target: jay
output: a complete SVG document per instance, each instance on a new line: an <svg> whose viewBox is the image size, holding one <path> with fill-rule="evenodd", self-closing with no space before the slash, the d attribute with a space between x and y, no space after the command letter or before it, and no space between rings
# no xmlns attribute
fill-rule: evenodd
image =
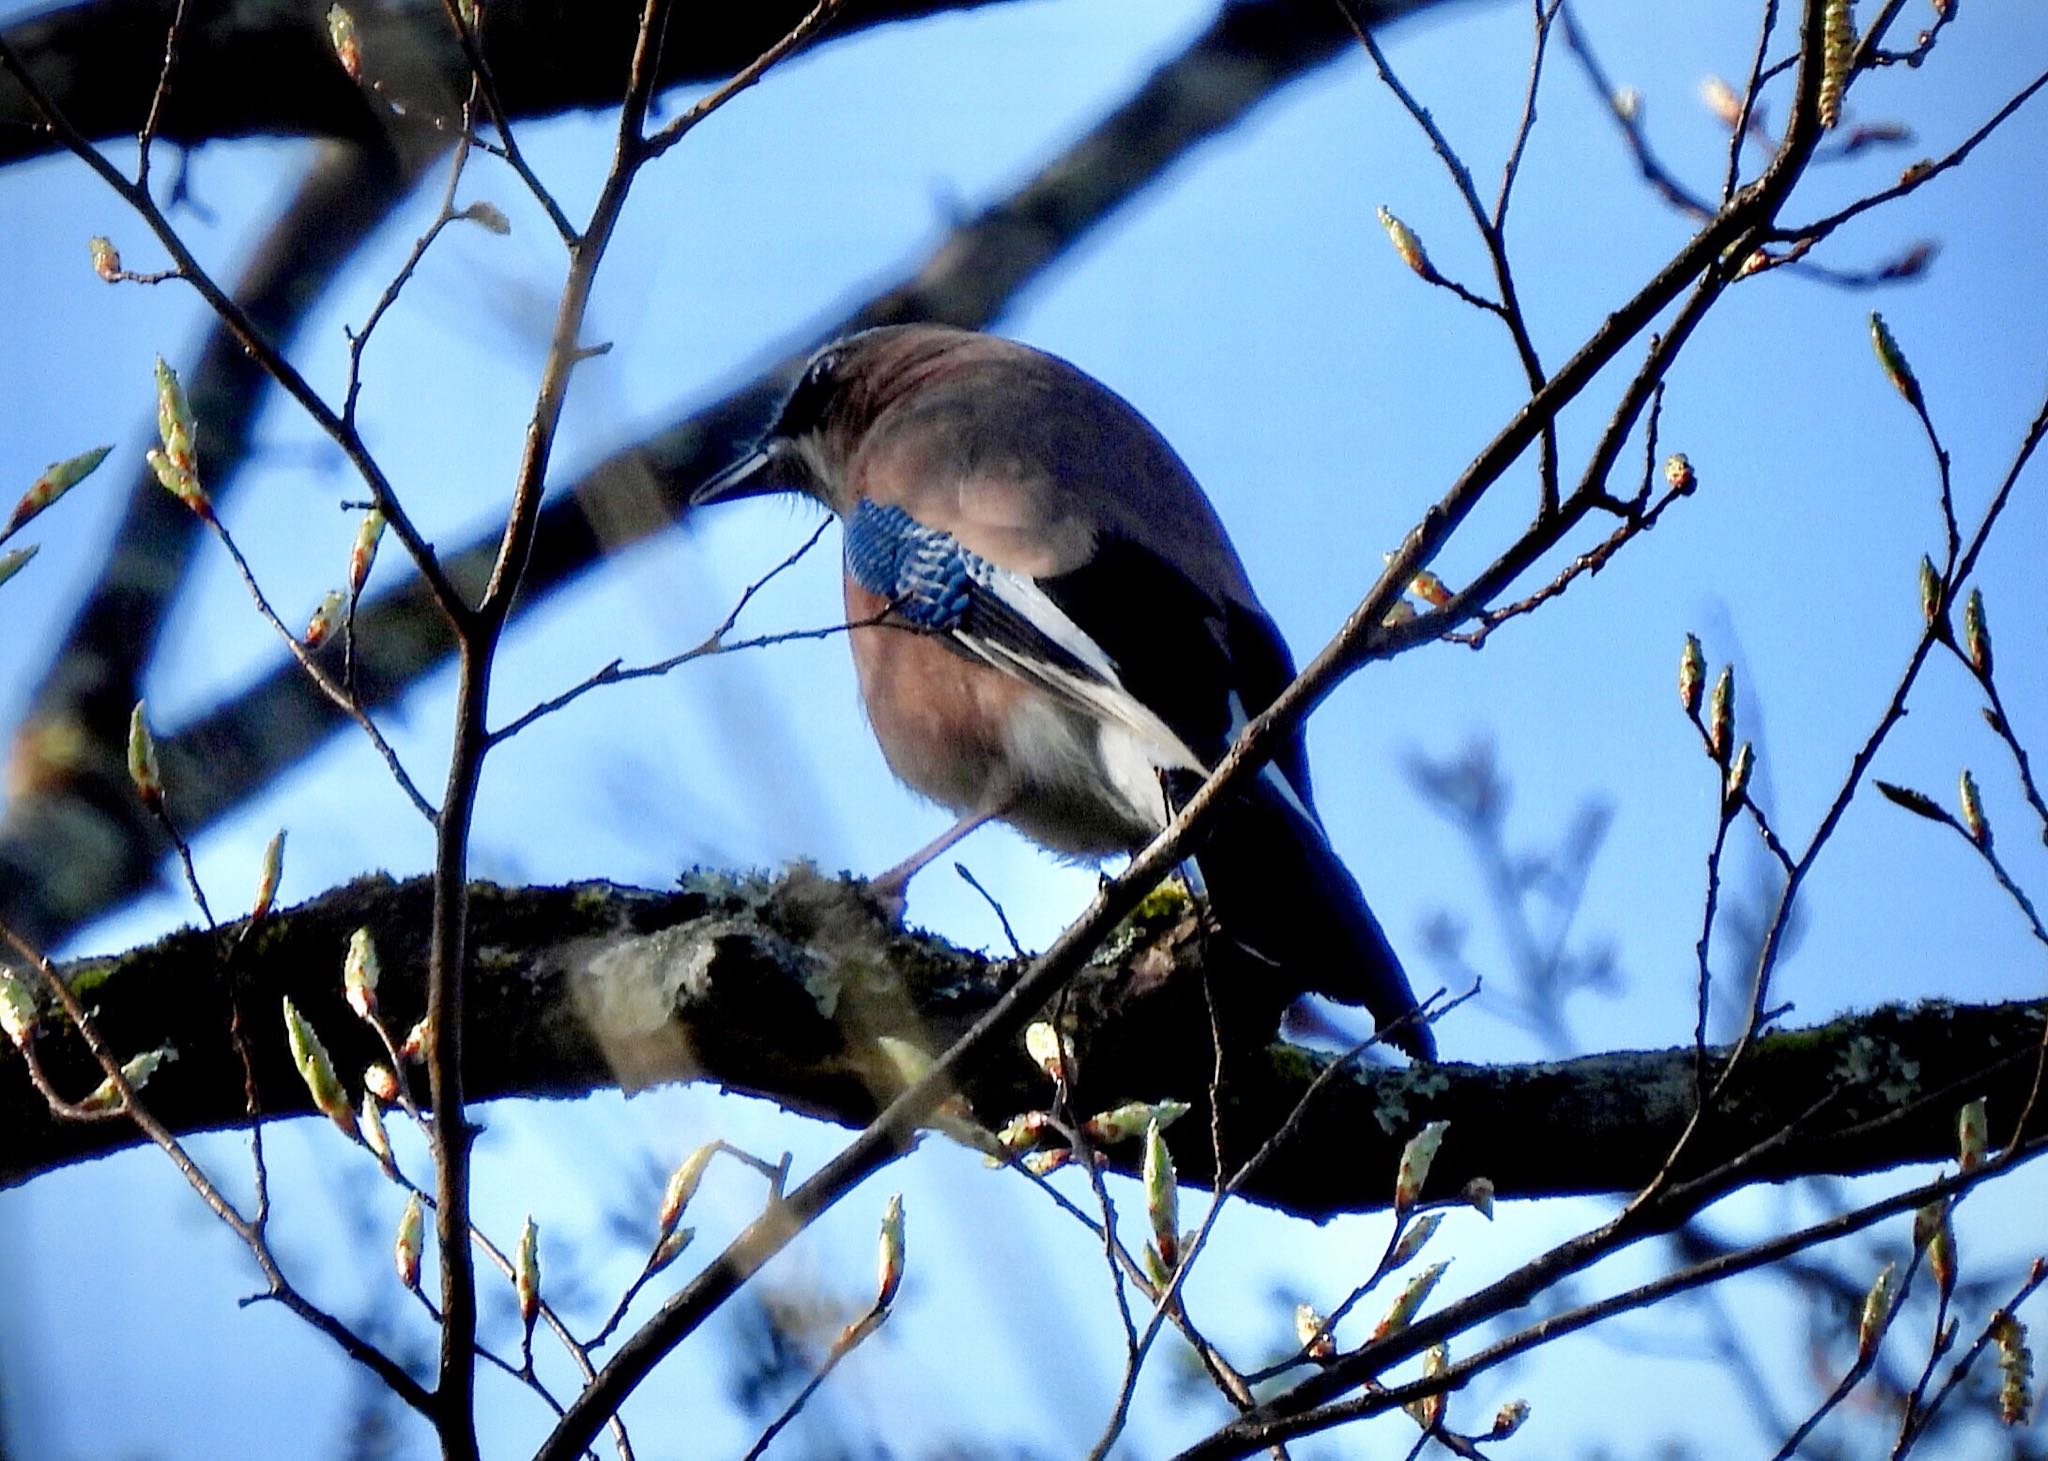
<svg viewBox="0 0 2048 1461"><path fill-rule="evenodd" d="M814 497L842 519L850 642L867 715L892 771L913 789L960 814L959 825L878 881L897 894L916 870L983 822L1000 819L1055 853L1088 860L1141 849L1203 781L1240 730L1294 678L1294 664L1203 490L1157 430L1111 390L1060 359L999 337L924 324L875 328L825 347L813 357L760 447L693 493L693 504L790 491ZM1434 1059L1434 1043L1401 965L1354 879L1331 847L1316 811L1300 730L1214 818L1191 869L1224 933L1302 987L1368 1009L1398 1047Z"/></svg>

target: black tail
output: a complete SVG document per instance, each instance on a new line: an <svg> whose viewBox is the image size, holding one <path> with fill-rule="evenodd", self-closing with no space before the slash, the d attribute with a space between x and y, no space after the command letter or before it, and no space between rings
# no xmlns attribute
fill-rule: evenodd
<svg viewBox="0 0 2048 1461"><path fill-rule="evenodd" d="M1365 1006L1391 1043L1419 1060L1435 1060L1435 1043L1400 962L1350 872L1334 852L1308 804L1292 795L1279 771L1270 765L1246 791L1219 810L1208 837L1195 857L1212 908L1226 935L1282 968L1306 988L1343 1003Z"/></svg>

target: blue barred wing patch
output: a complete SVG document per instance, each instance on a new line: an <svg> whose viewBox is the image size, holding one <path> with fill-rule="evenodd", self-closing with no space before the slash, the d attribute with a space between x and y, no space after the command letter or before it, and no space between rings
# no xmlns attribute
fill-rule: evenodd
<svg viewBox="0 0 2048 1461"><path fill-rule="evenodd" d="M1115 665L1091 636L1031 578L999 566L966 548L951 534L920 523L901 507L861 499L845 522L844 550L847 573L862 587L889 600L896 613L913 626L945 637L955 648L1042 689L1099 720L1120 725L1135 733L1160 764L1205 771L1204 763L1160 717L1126 690Z"/></svg>
<svg viewBox="0 0 2048 1461"><path fill-rule="evenodd" d="M845 529L845 558L849 573L863 588L892 600L899 614L920 628L943 632L960 627L967 614L974 585L988 582L993 565L965 548L950 534L921 525L901 507L862 500L851 515Z"/></svg>

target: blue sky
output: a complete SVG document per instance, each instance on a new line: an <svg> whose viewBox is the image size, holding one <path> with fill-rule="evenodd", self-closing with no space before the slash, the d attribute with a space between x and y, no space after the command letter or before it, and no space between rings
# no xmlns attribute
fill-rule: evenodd
<svg viewBox="0 0 2048 1461"><path fill-rule="evenodd" d="M1742 721L1788 836L1802 841L1881 706L1917 633L1916 559L1940 544L1933 474L1918 426L1870 359L1867 312L1881 307L1912 360L1955 460L1959 511L1974 522L2048 382L2048 302L2039 261L2048 111L2037 102L1959 173L1839 234L1824 258L1863 267L1931 236L1943 249L1928 280L1872 295L1837 291L1781 271L1735 289L1690 349L1665 402L1664 447L1689 453L1703 486L1602 574L1475 652L1437 645L1358 675L1317 716L1310 733L1324 818L1423 983L1420 929L1438 909L1467 917L1480 966L1499 965L1467 849L1408 785L1401 762L1490 737L1513 787L1516 840L1549 841L1588 797L1617 810L1577 927L1614 945L1626 985L1570 1010L1583 1048L1673 1045L1690 1034L1692 948L1717 786L1671 691L1683 633L1739 667ZM1385 203L1422 234L1438 267L1477 288L1483 260L1439 164L1359 56L1317 74L1189 158L1030 288L998 328L1072 359L1138 404L1207 484L1272 615L1305 659L1340 622L1396 541L1516 406L1520 379L1499 327L1407 273L1373 217ZM603 274L588 334L616 344L575 379L557 480L739 379L932 248L950 221L1025 177L1203 23L1203 6L1040 0L873 32L784 67L646 175ZM658 886L691 862L882 869L946 821L893 785L860 720L843 645L829 641L714 661L586 698L493 758L476 824L479 874L535 882L600 876ZM280 1314L232 1308L251 1281L161 1163L138 1155L0 1195L1 1277L22 1298L0 1322L0 1365L25 1456L297 1450L340 1395L341 1362ZM929 1151L856 1194L773 1277L859 1296L883 1194L909 1186L914 1269L905 1312L827 1388L818 1416L878 1425L916 1451L903 1411L1063 1451L1102 1414L1118 1348L1098 1262L1078 1231L960 1154ZM458 228L433 253L371 350L364 406L371 444L431 536L460 542L501 516L561 266L553 235L503 171L479 164L464 186L512 215L510 238ZM0 174L0 296L13 327L0 347L0 483L102 440L128 460L147 442L151 357L188 357L202 325L189 292L105 287L87 267L84 239L107 233L137 269L156 266L142 229L76 164L53 159ZM1810 883L1803 937L1779 978L1801 1021L1893 999L2038 997L2040 949L1955 840L1865 797ZM1556 53L1510 228L1531 329L1553 365L1667 256L1688 229L1645 190L1570 57ZM508 643L494 703L512 713L617 657L648 661L694 643L812 524L807 509L757 503L635 549L524 622ZM507 1237L530 1206L590 1260L589 1291L607 1291L601 1218L638 1162L664 1165L713 1132L822 1160L835 1134L696 1091L493 1113L482 1209ZM431 845L362 743L341 740L199 843L200 871L220 902L240 902L271 830L291 828L285 896L304 897L364 869L423 870ZM1789 214L1810 217L1948 149L2044 64L2048 23L2037 10L1969 7L1923 69L1877 74L1853 92L1855 119L1907 121L1920 141L1817 172ZM1704 74L1740 75L1754 39L1746 6L1583 7L1609 73L1641 90L1660 153L1701 187L1718 178L1724 131L1695 97ZM337 577L352 525L332 504L356 489L308 424L281 406L264 418L265 461L230 520L289 621ZM1392 34L1389 53L1491 191L1520 105L1529 23L1522 7L1463 5ZM1279 1294L1335 1298L1382 1229L1364 1219L1317 1230L1241 1214L1215 1262L1211 1329L1253 1346L1283 1323ZM121 477L109 470L40 526L41 557L0 599L0 721L14 725L55 630L95 570ZM1974 765L2018 874L2039 889L2048 866L1961 676L1937 664L1877 771L1950 800L1959 766ZM219 553L186 593L147 690L158 724L172 727L278 657ZM345 1232L346 1189L396 1210L323 1132L284 1133L290 1252L340 1304L386 1279L381 1241ZM2019 726L2048 728L2048 685L2039 674L2048 506L2025 482L1980 573ZM187 224L203 259L230 275L308 155L301 143L245 143L203 151L191 179L219 225ZM1030 943L1046 940L1084 904L1093 878L991 830L962 850ZM331 393L346 362L340 325L361 319L433 206L425 197L381 236L321 311L297 359ZM1456 1217L1438 1240L1470 1286L1592 1217L1598 1204L1510 1206L1490 1234ZM1650 1442L1634 1413L1600 1424L1605 1376L1555 1362L1518 1377L1559 1449L1600 1433ZM611 122L589 115L525 128L523 142L577 215L599 179ZM1671 1433L1718 1436L1743 1402L1702 1366L1637 1354L1642 1391L1688 1397ZM1456 585L1514 534L1535 499L1525 462L1436 565ZM748 611L762 630L837 620L831 541ZM391 734L423 784L439 782L450 679L438 676L391 717ZM936 871L914 889L910 917L973 945L1001 942L977 895ZM1451 1058L1495 1061L1545 1053L1480 1001L1439 1032ZM170 886L80 937L78 949L123 946L186 920ZM1188 1434L1158 1376L1142 1396L1134 1456ZM1612 371L1561 426L1568 467L1594 438L1619 379ZM642 1407L646 1418L710 1381L686 1350ZM2014 1203L1993 1197L1966 1253L2008 1248ZM1732 1230L1773 1222L1780 1197L1759 1195L1725 1216ZM1072 1338L1070 1370L1041 1375L1048 1330ZM731 1442L653 1443L642 1454L722 1454L745 1443ZM506 1442L538 1419L505 1401ZM738 1182L720 1196L730 1222L752 1198Z"/></svg>

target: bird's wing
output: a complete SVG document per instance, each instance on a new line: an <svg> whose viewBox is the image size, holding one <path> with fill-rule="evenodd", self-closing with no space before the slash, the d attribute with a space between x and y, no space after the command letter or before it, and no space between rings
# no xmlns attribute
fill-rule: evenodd
<svg viewBox="0 0 2048 1461"><path fill-rule="evenodd" d="M952 533L922 524L902 507L863 500L846 519L847 571L866 589L889 598L897 613L920 629L946 635L957 648L1034 685L1095 718L1124 726L1153 748L1161 765L1205 772L1205 763L1169 721L1128 688L1118 663L1038 579L998 565L963 546Z"/></svg>
<svg viewBox="0 0 2048 1461"><path fill-rule="evenodd" d="M1238 728L1233 703L1256 715L1294 676L1285 644L1259 605L1221 523L1188 469L1152 427L1118 396L1063 363L991 337L977 337L980 365L929 385L873 432L851 467L855 516L898 512L902 519L868 519L885 551L932 554L927 574L915 583L963 648L1169 750L1160 763L1204 770L1221 756ZM1299 801L1313 806L1298 735L1275 758ZM913 526L925 535L919 549L895 541ZM900 598L877 577L868 587ZM850 546L863 529L849 518Z"/></svg>

